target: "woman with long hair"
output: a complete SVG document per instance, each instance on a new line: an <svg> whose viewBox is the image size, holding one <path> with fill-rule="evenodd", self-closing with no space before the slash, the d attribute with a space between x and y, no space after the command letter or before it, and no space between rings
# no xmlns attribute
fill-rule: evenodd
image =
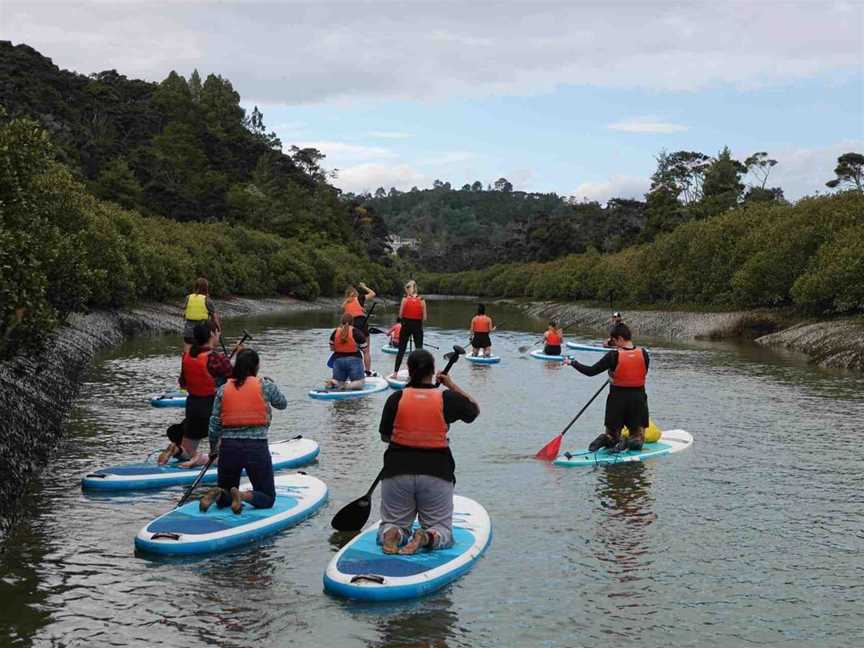
<svg viewBox="0 0 864 648"><path fill-rule="evenodd" d="M324 383L328 389L358 390L363 388L365 379L362 355L363 350L368 347L366 336L353 326L353 316L347 312L342 315L340 325L330 334L330 347L334 357L331 379Z"/></svg>
<svg viewBox="0 0 864 648"><path fill-rule="evenodd" d="M399 318L402 324L400 335L398 351L395 361L394 371L391 377L396 377L400 368L410 339L413 340L416 349L423 349L423 323L427 317L427 309L425 300L419 295L416 282L410 279L405 285L404 289L405 295L400 303Z"/></svg>
<svg viewBox="0 0 864 648"><path fill-rule="evenodd" d="M220 509L229 506L235 514L241 514L245 502L255 508L271 508L275 501L275 488L272 464L268 443L268 434L273 408L281 410L287 408L287 399L269 378L258 378L260 362L258 354L253 349L244 349L237 354L232 378L217 390L209 425L210 446L218 453L218 487L209 490L199 502L200 511L206 512L215 502ZM244 469L251 482L252 490L239 491L239 485Z"/></svg>
<svg viewBox="0 0 864 648"><path fill-rule="evenodd" d="M366 315L365 306L368 301L373 300L377 294L362 282L359 282L357 287L350 286L346 289L345 296L342 304L343 310L343 314L350 314L353 319L352 325L358 330L368 339L369 335L368 319ZM371 376L371 353L368 345L362 349L363 362L366 376Z"/></svg>

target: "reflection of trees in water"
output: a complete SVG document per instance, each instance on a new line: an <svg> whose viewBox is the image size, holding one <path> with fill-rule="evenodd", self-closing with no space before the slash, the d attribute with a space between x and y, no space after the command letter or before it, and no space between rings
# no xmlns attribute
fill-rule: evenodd
<svg viewBox="0 0 864 648"><path fill-rule="evenodd" d="M640 579L637 571L651 564L645 557L650 553L647 528L657 519L652 507L654 500L650 492L650 484L644 463L635 462L611 466L598 472L597 498L607 511L606 520L595 527L597 558L601 561L610 563L607 570L622 583Z"/></svg>
<svg viewBox="0 0 864 648"><path fill-rule="evenodd" d="M454 637L454 627L458 620L458 615L453 609L449 595L443 595L423 602L421 606L400 611L394 610L393 614L380 619L378 626L381 633L380 640L370 645L385 648L448 648L447 639Z"/></svg>

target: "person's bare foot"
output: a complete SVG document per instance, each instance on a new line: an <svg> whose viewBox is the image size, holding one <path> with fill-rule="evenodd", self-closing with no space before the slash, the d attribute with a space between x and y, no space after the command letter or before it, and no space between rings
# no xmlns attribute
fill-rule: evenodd
<svg viewBox="0 0 864 648"><path fill-rule="evenodd" d="M157 465L164 465L173 457L177 450L177 446L172 441L167 448L160 453L157 459Z"/></svg>
<svg viewBox="0 0 864 648"><path fill-rule="evenodd" d="M382 539L382 551L386 554L395 554L399 552L399 543L401 534L398 529L391 528L384 533Z"/></svg>
<svg viewBox="0 0 864 648"><path fill-rule="evenodd" d="M205 494L199 501L199 512L206 513L211 506L220 496L222 492L221 488L216 487L208 490Z"/></svg>
<svg viewBox="0 0 864 648"><path fill-rule="evenodd" d="M428 533L422 529L417 529L414 532L409 542L399 549L399 554L406 555L413 555L421 548L428 546L430 542L430 537Z"/></svg>
<svg viewBox="0 0 864 648"><path fill-rule="evenodd" d="M230 494L232 499L231 508L232 512L236 514L240 514L242 512L243 506L241 495L239 490L236 486L230 489Z"/></svg>

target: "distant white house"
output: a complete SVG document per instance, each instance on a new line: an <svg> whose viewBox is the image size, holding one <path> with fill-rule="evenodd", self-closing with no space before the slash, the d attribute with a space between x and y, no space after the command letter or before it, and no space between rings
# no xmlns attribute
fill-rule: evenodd
<svg viewBox="0 0 864 648"><path fill-rule="evenodd" d="M389 235L387 241L394 255L397 253L400 248L407 248L413 250L417 249L419 241L417 238L406 238L396 235Z"/></svg>

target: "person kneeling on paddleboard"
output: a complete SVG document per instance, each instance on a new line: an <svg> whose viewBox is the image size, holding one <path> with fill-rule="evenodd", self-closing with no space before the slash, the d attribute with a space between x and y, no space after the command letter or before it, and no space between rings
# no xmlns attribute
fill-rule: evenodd
<svg viewBox="0 0 864 648"><path fill-rule="evenodd" d="M605 446L615 452L627 450L639 450L643 447L645 430L650 424L645 382L649 364L649 356L646 349L633 346L631 331L626 324L618 323L611 329L610 338L616 347L604 355L597 363L591 366L583 365L573 358L565 358L564 362L586 376L595 376L605 371L609 371L611 384L607 398L604 424L606 431L591 442L588 449L593 452ZM622 438L621 431L625 425L629 431L629 437Z"/></svg>
<svg viewBox="0 0 864 648"><path fill-rule="evenodd" d="M556 321L554 320L549 322L548 330L544 333L544 348L543 353L546 355L561 355L561 347L563 340L563 330L559 328Z"/></svg>
<svg viewBox="0 0 864 648"><path fill-rule="evenodd" d="M397 320L390 328L387 332L389 346L398 349L399 345L402 326L401 322Z"/></svg>
<svg viewBox="0 0 864 648"><path fill-rule="evenodd" d="M478 304L477 313L472 319L470 325L470 329L472 352L472 356L476 357L481 350L483 357L490 357L492 344L489 333L495 330L492 320L486 313L484 304Z"/></svg>
<svg viewBox="0 0 864 648"><path fill-rule="evenodd" d="M365 376L362 351L367 348L367 338L363 333L352 325L354 318L349 312L342 315L341 325L330 334L330 347L334 357L331 380L325 381L325 386L329 389L358 390L364 388Z"/></svg>
<svg viewBox="0 0 864 648"><path fill-rule="evenodd" d="M218 487L209 490L199 502L200 511L206 512L214 502L221 508L229 506L235 514L241 513L244 501L256 508L272 508L276 497L271 456L267 439L272 413L271 407L282 410L286 409L288 401L271 379L258 379L259 357L255 350L245 349L237 354L232 379L217 390L209 425L210 444L218 453ZM252 490L239 491L241 475L244 469L251 482Z"/></svg>
<svg viewBox="0 0 864 648"><path fill-rule="evenodd" d="M455 477L455 464L447 439L449 425L454 421L473 422L479 414L479 406L471 396L459 388L447 374L435 374L434 357L427 350L415 350L409 356L407 362L410 379L406 389L391 394L385 405L379 427L382 440L389 444L384 456L381 486L381 523L377 539L385 553L413 554L420 548L438 549L450 547L453 542L452 524ZM436 388L436 379L448 389L442 392ZM419 522L420 528L411 533L415 517Z"/></svg>

